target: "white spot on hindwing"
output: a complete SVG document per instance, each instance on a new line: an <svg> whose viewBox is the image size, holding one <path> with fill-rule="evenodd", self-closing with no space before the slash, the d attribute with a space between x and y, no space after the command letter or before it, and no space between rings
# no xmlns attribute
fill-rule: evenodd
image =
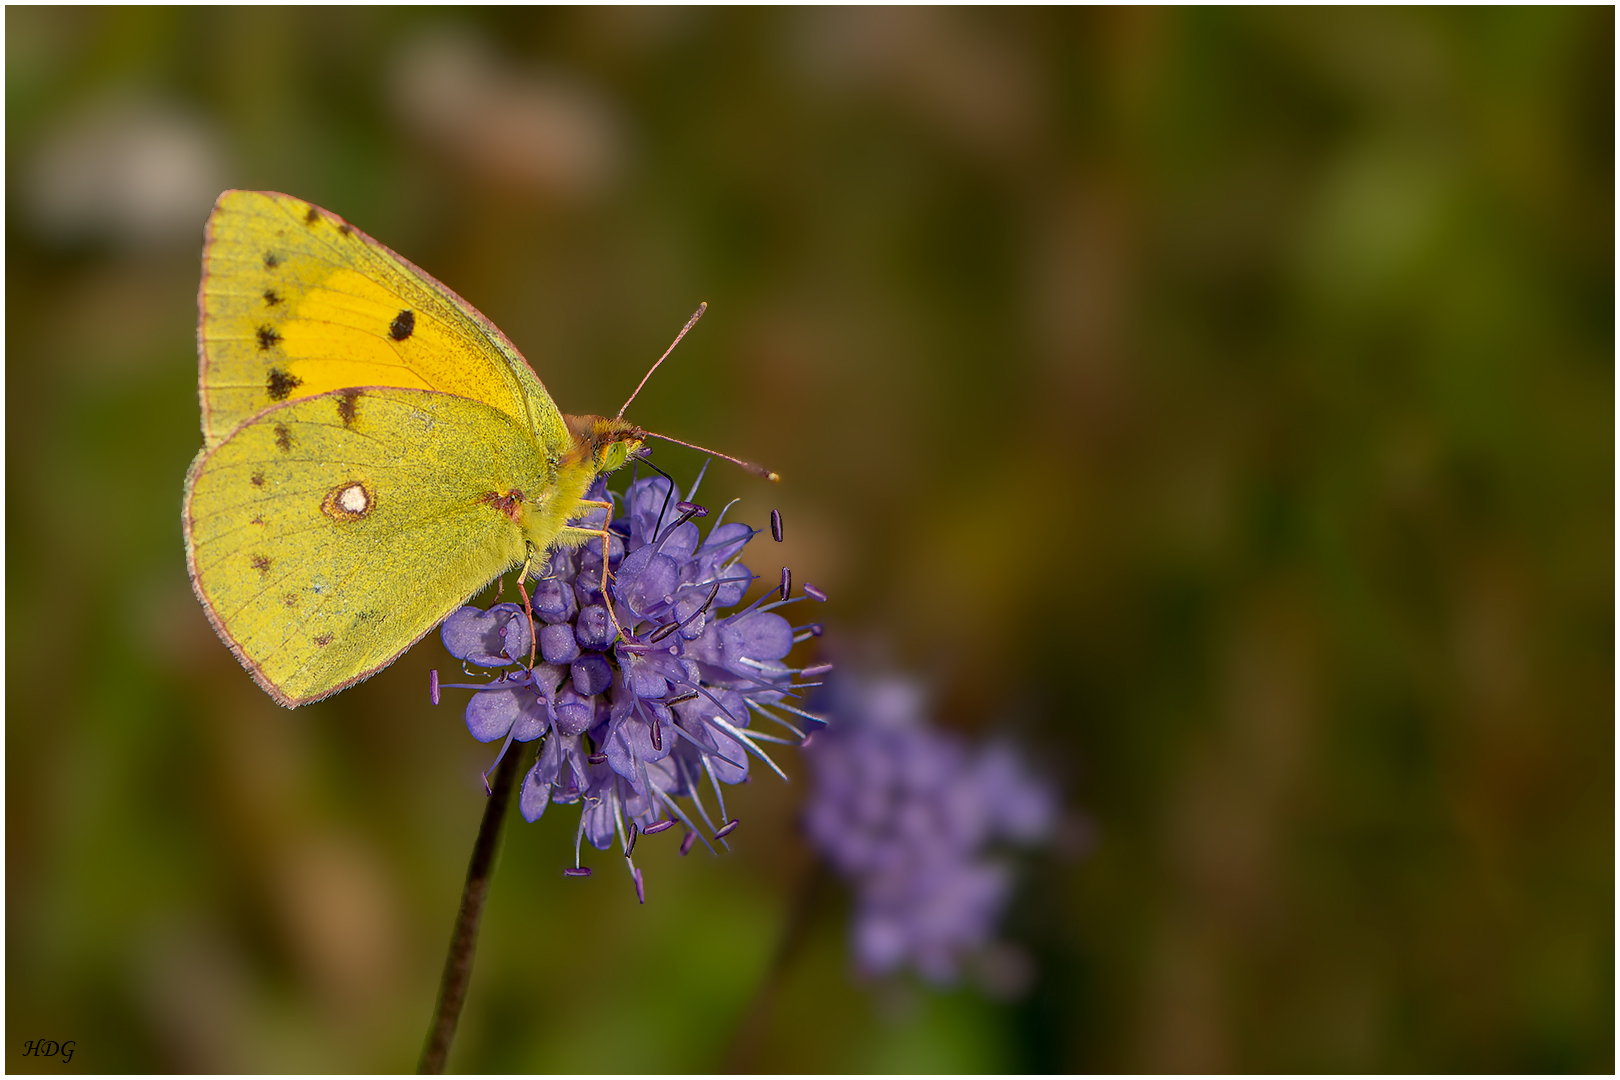
<svg viewBox="0 0 1620 1080"><path fill-rule="evenodd" d="M335 487L324 496L320 505L321 511L337 522L351 522L365 517L374 505L373 495L363 481L349 481Z"/></svg>

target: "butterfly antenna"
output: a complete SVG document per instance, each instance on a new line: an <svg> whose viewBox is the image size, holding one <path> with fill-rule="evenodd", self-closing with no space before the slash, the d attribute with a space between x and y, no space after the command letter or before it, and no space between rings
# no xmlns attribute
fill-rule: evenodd
<svg viewBox="0 0 1620 1080"><path fill-rule="evenodd" d="M665 435L643 429L642 434L649 437L654 437L729 461L746 471L774 483L780 481L780 475L757 464L746 461L730 455Z"/></svg>
<svg viewBox="0 0 1620 1080"><path fill-rule="evenodd" d="M616 415L616 419L623 417L626 410L653 374L681 340L695 325L706 311L707 303L702 301L699 307L693 314L671 344L649 370Z"/></svg>
<svg viewBox="0 0 1620 1080"><path fill-rule="evenodd" d="M777 483L781 478L778 474L759 465L720 452L654 432L642 431L644 435L657 438L693 449L731 462L748 472ZM706 311L708 303L702 302L663 354L652 366L618 412L616 419L620 419L648 380L684 337L696 324Z"/></svg>

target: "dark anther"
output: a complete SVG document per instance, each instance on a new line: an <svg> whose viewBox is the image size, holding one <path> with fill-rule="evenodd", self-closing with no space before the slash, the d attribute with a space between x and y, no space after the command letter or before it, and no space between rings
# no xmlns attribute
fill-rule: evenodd
<svg viewBox="0 0 1620 1080"><path fill-rule="evenodd" d="M700 615L706 613L716 600L720 585L717 583L712 586L709 594L701 608L680 625L684 625Z"/></svg>
<svg viewBox="0 0 1620 1080"><path fill-rule="evenodd" d="M740 823L740 819L735 818L724 824L715 834L715 840L722 839L734 831Z"/></svg>
<svg viewBox="0 0 1620 1080"><path fill-rule="evenodd" d="M697 698L698 694L694 691L669 699L664 702L665 705L671 707Z"/></svg>
<svg viewBox="0 0 1620 1080"><path fill-rule="evenodd" d="M676 509L680 512L678 517L664 530L659 535L659 542L660 546L681 525L696 517L705 517L708 513L708 509L698 504L683 501L676 503Z"/></svg>
<svg viewBox="0 0 1620 1080"><path fill-rule="evenodd" d="M672 827L676 822L672 819L663 819L648 826L642 833L649 835L660 833Z"/></svg>
<svg viewBox="0 0 1620 1080"><path fill-rule="evenodd" d="M688 832L684 838L679 849L679 854L683 856L687 855L693 846L698 834L694 832Z"/></svg>
<svg viewBox="0 0 1620 1080"><path fill-rule="evenodd" d="M650 643L656 643L666 638L680 628L681 624L675 623L661 625L649 638Z"/></svg>
<svg viewBox="0 0 1620 1080"><path fill-rule="evenodd" d="M807 582L803 586L804 594L814 600L820 602L826 602L827 596L822 590Z"/></svg>
<svg viewBox="0 0 1620 1080"><path fill-rule="evenodd" d="M791 590L791 574L789 568L783 567L781 573L780 594L783 601L789 598Z"/></svg>
<svg viewBox="0 0 1620 1080"><path fill-rule="evenodd" d="M437 669L430 669L430 697L433 704L438 706L441 697L440 690L438 673Z"/></svg>
<svg viewBox="0 0 1620 1080"><path fill-rule="evenodd" d="M771 533L774 541L778 542L782 542L783 536L782 522L780 512L774 508L771 513Z"/></svg>
<svg viewBox="0 0 1620 1080"><path fill-rule="evenodd" d="M577 877L590 877L592 870L588 867L570 867L563 870L564 876Z"/></svg>
<svg viewBox="0 0 1620 1080"><path fill-rule="evenodd" d="M704 604L700 608L678 624L677 628L683 628L705 613L714 602L719 590L719 582L712 586L709 594ZM654 637L651 641L659 641L662 637Z"/></svg>
<svg viewBox="0 0 1620 1080"><path fill-rule="evenodd" d="M625 857L628 859L632 854L639 836L639 830L637 824L633 821L630 823L628 843L625 852Z"/></svg>
<svg viewBox="0 0 1620 1080"><path fill-rule="evenodd" d="M607 755L603 753L590 754L586 759L589 764L601 764L607 762Z"/></svg>
<svg viewBox="0 0 1620 1080"><path fill-rule="evenodd" d="M661 727L659 720L655 713L652 719L651 728L651 738L654 749L658 751L662 751Z"/></svg>

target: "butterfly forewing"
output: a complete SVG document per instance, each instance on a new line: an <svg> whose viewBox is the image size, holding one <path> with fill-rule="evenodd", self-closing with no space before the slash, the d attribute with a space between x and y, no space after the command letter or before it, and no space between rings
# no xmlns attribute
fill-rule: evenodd
<svg viewBox="0 0 1620 1080"><path fill-rule="evenodd" d="M270 406L351 387L386 386L446 392L479 401L516 420L554 454L568 445L568 435L558 410L529 366L499 331L459 297L413 265L332 214L290 196L269 192L229 191L221 196L208 222L199 308L200 386L205 444L216 446L241 422Z"/></svg>

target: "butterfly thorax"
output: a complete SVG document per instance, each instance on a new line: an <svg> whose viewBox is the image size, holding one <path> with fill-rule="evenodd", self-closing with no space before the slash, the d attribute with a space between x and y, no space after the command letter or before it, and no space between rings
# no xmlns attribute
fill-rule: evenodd
<svg viewBox="0 0 1620 1080"><path fill-rule="evenodd" d="M579 505L598 476L614 471L627 463L640 446L645 433L638 427L621 419L592 416L563 415L572 439L570 448L557 463L553 482L539 498L525 498L509 507L532 545L543 554L559 541L566 544L583 538L565 530L566 523L580 514L584 508Z"/></svg>

